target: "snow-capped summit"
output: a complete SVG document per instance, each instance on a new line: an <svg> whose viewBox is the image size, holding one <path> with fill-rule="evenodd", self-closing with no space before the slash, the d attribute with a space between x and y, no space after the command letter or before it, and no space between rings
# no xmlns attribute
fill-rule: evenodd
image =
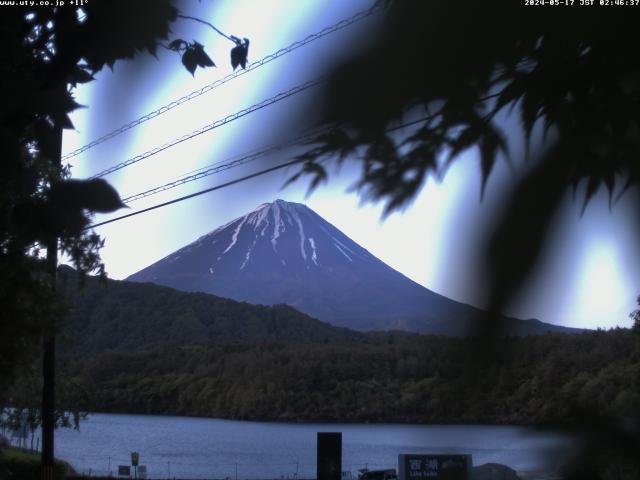
<svg viewBox="0 0 640 480"><path fill-rule="evenodd" d="M127 280L156 283L187 291L199 291L256 304L288 304L318 319L342 326L359 329L400 329L443 334L461 333L467 321L478 312L475 308L451 300L428 290L385 264L303 204L278 200L258 206L255 210L220 227L132 276Z"/></svg>
<svg viewBox="0 0 640 480"><path fill-rule="evenodd" d="M353 242L341 232L324 220L303 204L287 202L279 199L273 202L260 205L253 211L217 229L195 242L194 247L213 235L217 236L226 230L231 229L232 233L228 243L210 267L211 273L222 265L233 266L234 260L240 271L251 266L251 258L254 250L273 259L277 259L285 266L289 261L289 267L322 268L319 249L323 249L327 267L332 264L338 253L350 262L357 261L371 262L377 260L370 253ZM265 243L271 244L271 250L261 251ZM181 254L179 250L175 255ZM238 251L242 254L239 258Z"/></svg>

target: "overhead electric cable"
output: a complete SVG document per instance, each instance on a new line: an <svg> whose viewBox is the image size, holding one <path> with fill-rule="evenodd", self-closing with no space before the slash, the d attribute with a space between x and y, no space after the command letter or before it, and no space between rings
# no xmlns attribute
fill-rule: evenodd
<svg viewBox="0 0 640 480"><path fill-rule="evenodd" d="M228 159L215 162L182 174L173 180L161 185L148 190L127 196L122 198L123 203L130 203L145 198L199 179L249 163L270 154L296 144L300 144L312 141L320 133L326 131L331 131L331 126L320 131L304 134L294 139L237 156ZM420 123L432 117L425 117L389 128L385 131L388 133Z"/></svg>
<svg viewBox="0 0 640 480"><path fill-rule="evenodd" d="M83 230L87 230L108 224L167 206L195 197L249 180L277 170L301 163L304 163L308 160L304 158L295 158L295 159L239 178L213 187L190 194L137 211L88 226ZM418 124L420 122L432 119L435 115L430 115L425 117L392 127L386 130L387 133Z"/></svg>
<svg viewBox="0 0 640 480"><path fill-rule="evenodd" d="M187 174L183 175L177 179L154 188L132 195L122 198L122 203L128 203L148 197L193 181L243 165L259 159L263 157L281 150L287 147L310 140L318 134L314 133L304 135L292 140L261 149L252 153L246 154L236 159L223 162L217 162L213 164L194 171L196 173Z"/></svg>
<svg viewBox="0 0 640 480"><path fill-rule="evenodd" d="M376 2L372 8L361 11L335 24L310 35L256 61L247 65L246 69L238 70L199 89L191 92L147 114L136 119L69 153L63 156L61 160L68 160L135 127L164 113L182 104L200 96L222 85L235 78L241 76L316 40L347 27L371 15L380 9L380 2Z"/></svg>
<svg viewBox="0 0 640 480"><path fill-rule="evenodd" d="M91 177L93 179L102 177L136 163L185 141L200 135L252 113L317 85L322 82L322 79L316 79L297 86L276 95L221 119L182 136L115 165Z"/></svg>
<svg viewBox="0 0 640 480"><path fill-rule="evenodd" d="M304 159L294 159L294 160L277 165L231 181L219 185L191 194L187 195L165 202L137 211L98 223L88 226L83 230L87 230L101 226L144 213L198 196L236 184L292 165L304 162Z"/></svg>

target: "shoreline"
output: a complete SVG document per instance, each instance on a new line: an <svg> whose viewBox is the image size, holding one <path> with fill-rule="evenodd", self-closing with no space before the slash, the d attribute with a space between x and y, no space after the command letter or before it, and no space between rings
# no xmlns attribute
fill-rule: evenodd
<svg viewBox="0 0 640 480"><path fill-rule="evenodd" d="M107 410L103 411L89 411L77 409L88 416L97 414L112 415L130 415L150 417L152 416L169 418L198 419L237 422L270 423L287 425L314 424L355 425L370 425L379 426L390 425L407 426L414 425L452 427L456 426L501 427L519 427L534 430L549 431L566 429L570 424L554 425L543 423L492 422L474 421L451 421L423 422L416 419L408 419L404 421L396 419L388 420L356 419L345 419L341 420L330 418L300 418L296 419L267 417L248 417L244 418L199 416L195 414L163 413L136 411Z"/></svg>
<svg viewBox="0 0 640 480"><path fill-rule="evenodd" d="M55 460L57 464L66 468L69 473L66 478L72 480L83 478L88 474L96 480L106 480L114 478L114 475L117 470L109 471L106 475L98 476L92 474L92 472L100 472L101 470L97 468L86 468L78 470L73 464L73 462L61 456L57 455ZM0 446L0 459L3 453L9 452L9 458L21 457L27 459L36 466L33 468L38 468L40 459L40 452L15 446L11 444L3 448ZM562 476L557 472L546 469L536 469L534 470L514 470L520 480L561 480ZM251 477L238 477L238 480L282 480L283 476L276 478L265 476L261 478ZM315 477L297 476L291 478L287 475L287 480L316 480ZM230 476L217 478L212 477L205 480L229 480ZM357 480L357 472L350 470L344 470L351 473L353 480ZM184 477L172 476L173 480L191 480L190 478ZM150 480L164 480L169 477L146 477ZM511 467L505 464L490 464L510 469ZM477 468L487 464L475 465L471 468Z"/></svg>

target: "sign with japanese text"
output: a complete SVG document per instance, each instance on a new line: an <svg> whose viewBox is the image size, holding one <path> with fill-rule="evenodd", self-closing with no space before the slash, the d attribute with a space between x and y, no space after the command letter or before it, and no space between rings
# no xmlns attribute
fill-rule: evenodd
<svg viewBox="0 0 640 480"><path fill-rule="evenodd" d="M472 462L471 455L423 454L400 454L398 459L399 473L400 475L399 480L469 480Z"/></svg>

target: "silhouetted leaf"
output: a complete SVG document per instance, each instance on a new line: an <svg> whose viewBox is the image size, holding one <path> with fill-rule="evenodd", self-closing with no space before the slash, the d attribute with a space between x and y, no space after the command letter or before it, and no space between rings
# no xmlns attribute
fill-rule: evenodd
<svg viewBox="0 0 640 480"><path fill-rule="evenodd" d="M72 44L80 58L84 58L92 71L97 72L105 65L112 67L116 60L124 58L133 58L137 52L152 50L158 40L167 38L170 31L168 22L175 21L178 11L173 3L163 0L140 0L126 4L127 8L114 8L112 4L101 2L88 2L82 7L86 14L86 21L71 33L75 37ZM74 9L69 9L71 14L75 14Z"/></svg>
<svg viewBox="0 0 640 480"><path fill-rule="evenodd" d="M90 180L67 180L53 184L50 193L50 200L57 208L80 209L85 209L92 212L107 213L126 207L122 202L116 190L103 179L94 179Z"/></svg>
<svg viewBox="0 0 640 480"><path fill-rule="evenodd" d="M214 67L215 65L209 56L205 53L203 45L202 45L197 42L192 43L187 45L182 57L182 62L186 69L193 75L198 66L202 68L209 67Z"/></svg>
<svg viewBox="0 0 640 480"><path fill-rule="evenodd" d="M536 263L552 220L563 194L567 191L569 156L566 151L556 146L539 159L536 166L514 188L508 199L504 204L504 210L496 221L488 253L489 268L492 298L490 311L500 311L522 286L532 268Z"/></svg>
<svg viewBox="0 0 640 480"><path fill-rule="evenodd" d="M311 162L309 162L304 165L304 169L305 173L312 175L312 180L310 184L307 192L307 196L311 194L320 184L326 181L327 177L326 171L321 165Z"/></svg>
<svg viewBox="0 0 640 480"><path fill-rule="evenodd" d="M86 83L94 80L94 76L84 69L84 68L78 67L74 71L72 79L70 82L74 87L80 84Z"/></svg>
<svg viewBox="0 0 640 480"><path fill-rule="evenodd" d="M503 87L496 101L494 108L494 112L500 111L505 106L509 104L514 104L523 94L525 89L525 85L522 74L515 73L513 79L507 83L507 85Z"/></svg>
<svg viewBox="0 0 640 480"><path fill-rule="evenodd" d="M585 195L582 208L582 212L583 214L590 199L596 194L600 186L600 182L596 178L592 177L587 180Z"/></svg>
<svg viewBox="0 0 640 480"><path fill-rule="evenodd" d="M175 51L179 51L185 48L186 48L187 42L181 39L176 39L174 40L168 44L168 48Z"/></svg>
<svg viewBox="0 0 640 480"><path fill-rule="evenodd" d="M319 185L327 180L327 174L325 168L321 165L312 160L308 160L303 163L302 169L287 180L283 186L284 188L301 177L303 175L311 175L311 181L307 191L307 196L311 194Z"/></svg>
<svg viewBox="0 0 640 480"><path fill-rule="evenodd" d="M196 57L196 54L193 49L187 48L185 52L183 53L182 58L182 62L187 71L193 75L198 65L198 61Z"/></svg>
<svg viewBox="0 0 640 480"><path fill-rule="evenodd" d="M506 145L504 139L497 130L493 129L491 126L487 126L486 130L479 143L482 176L481 195L483 195L487 182L497 158L497 154L501 151L506 152Z"/></svg>
<svg viewBox="0 0 640 480"><path fill-rule="evenodd" d="M455 140L451 142L451 149L449 153L448 160L450 162L455 159L456 159L458 155L475 144L478 140L482 132L470 126L462 131Z"/></svg>
<svg viewBox="0 0 640 480"><path fill-rule="evenodd" d="M214 63L209 56L205 53L203 45L202 45L197 42L193 42L193 43L190 47L193 51L194 57L196 61L197 65L203 68L208 67L215 67Z"/></svg>
<svg viewBox="0 0 640 480"><path fill-rule="evenodd" d="M339 161L344 161L348 156L354 152L357 146L357 141L350 136L345 130L338 128L331 128L328 132L320 134L306 143L311 144L320 144L305 155L310 158L320 158L326 155L331 156L337 153Z"/></svg>
<svg viewBox="0 0 640 480"><path fill-rule="evenodd" d="M249 39L245 38L242 40L236 37L232 36L232 38L237 45L231 49L230 55L232 68L235 70L239 65L245 70L247 62L249 43Z"/></svg>
<svg viewBox="0 0 640 480"><path fill-rule="evenodd" d="M302 169L301 169L293 175L286 180L282 187L283 188L285 188L303 176L304 172Z"/></svg>
<svg viewBox="0 0 640 480"><path fill-rule="evenodd" d="M523 97L521 108L521 120L524 131L527 148L527 152L533 128L538 117L540 107L537 102L530 93L526 93Z"/></svg>

